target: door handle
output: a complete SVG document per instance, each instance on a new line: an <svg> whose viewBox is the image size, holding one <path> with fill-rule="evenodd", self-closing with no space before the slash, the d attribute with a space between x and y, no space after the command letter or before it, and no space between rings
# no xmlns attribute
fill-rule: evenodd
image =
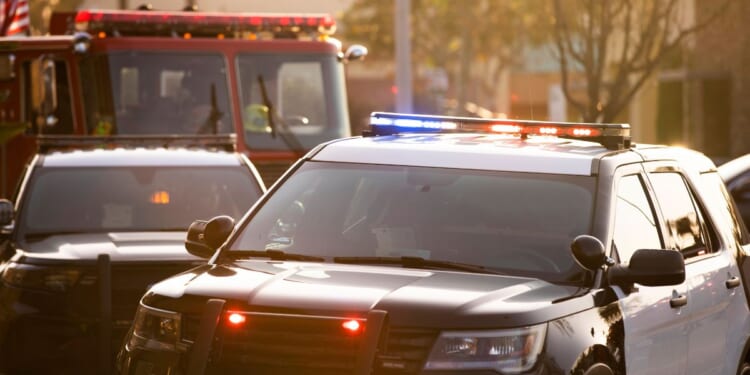
<svg viewBox="0 0 750 375"><path fill-rule="evenodd" d="M741 282L739 277L735 276L734 276L725 281L725 285L727 289L731 289L740 286Z"/></svg>
<svg viewBox="0 0 750 375"><path fill-rule="evenodd" d="M673 295L673 296L670 300L670 307L674 308L683 306L687 304L687 296L683 294L679 295Z"/></svg>

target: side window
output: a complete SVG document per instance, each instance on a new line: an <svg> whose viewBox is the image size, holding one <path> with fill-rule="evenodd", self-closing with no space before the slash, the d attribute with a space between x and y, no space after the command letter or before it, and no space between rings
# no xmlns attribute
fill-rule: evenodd
<svg viewBox="0 0 750 375"><path fill-rule="evenodd" d="M721 215L720 219L724 221L723 225L732 231L733 237L741 244L746 244L750 241L741 216L738 209L728 191L721 177L715 172L701 174L701 182L706 193L710 195L710 199L719 204L719 211Z"/></svg>
<svg viewBox="0 0 750 375"><path fill-rule="evenodd" d="M704 223L696 202L683 177L677 173L670 172L668 173L653 173L649 175L660 207L668 228L668 234L677 250L681 251L685 259L703 255L712 252Z"/></svg>
<svg viewBox="0 0 750 375"><path fill-rule="evenodd" d="M613 241L621 262L628 262L634 251L640 249L659 249L663 248L659 235L653 210L645 191L641 179L638 175L628 175L619 180L617 187Z"/></svg>

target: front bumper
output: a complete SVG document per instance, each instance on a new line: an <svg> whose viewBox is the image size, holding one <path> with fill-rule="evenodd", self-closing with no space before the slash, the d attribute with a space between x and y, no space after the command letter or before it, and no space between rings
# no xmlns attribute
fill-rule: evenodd
<svg viewBox="0 0 750 375"><path fill-rule="evenodd" d="M47 372L51 369L75 369L79 373L95 373L98 367L96 354L99 346L98 329L100 322L95 316L76 313L65 296L55 293L22 289L6 285L0 285L0 372ZM118 348L130 322L122 321L113 326L111 347Z"/></svg>

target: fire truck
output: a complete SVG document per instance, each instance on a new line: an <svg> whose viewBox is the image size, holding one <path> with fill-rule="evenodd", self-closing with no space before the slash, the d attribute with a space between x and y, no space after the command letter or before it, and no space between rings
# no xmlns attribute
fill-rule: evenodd
<svg viewBox="0 0 750 375"><path fill-rule="evenodd" d="M295 160L318 143L350 135L344 72L345 63L363 58L367 53L365 46L353 45L343 51L341 42L334 38L335 20L328 14L270 14L137 10L84 10L76 12L56 13L51 16L50 35L20 38L0 37L0 196L7 196L13 191L24 165L36 149L38 135L155 135L236 134L236 149L250 157L269 186Z"/></svg>

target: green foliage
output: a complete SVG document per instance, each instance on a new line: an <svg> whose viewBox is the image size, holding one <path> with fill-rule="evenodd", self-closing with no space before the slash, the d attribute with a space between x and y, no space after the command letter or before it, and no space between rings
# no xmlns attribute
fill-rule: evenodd
<svg viewBox="0 0 750 375"><path fill-rule="evenodd" d="M545 35L536 25L538 7L544 3L539 0L461 0L411 0L411 17L413 57L416 63L437 66L455 64L459 59L458 53L467 51L466 44L470 43L471 47L468 51L471 59L485 60L494 57L500 58L505 62L511 63L517 60L519 48L530 42L540 42ZM368 46L373 57L378 58L392 58L394 51L394 1L378 0L356 0L340 20L344 30L344 37L349 41L362 43Z"/></svg>
<svg viewBox="0 0 750 375"><path fill-rule="evenodd" d="M530 43L540 43L547 34L534 25L537 21L537 9L545 0L411 0L411 33L412 59L414 66L425 68L442 68L447 72L456 86L458 103L465 103L469 87L473 88L474 96L486 99L488 105L494 104L494 98L497 93L500 75L504 68L521 62L523 48ZM370 51L371 59L393 59L395 50L394 37L395 0L356 0L341 20L343 35L348 41L365 44Z"/></svg>

